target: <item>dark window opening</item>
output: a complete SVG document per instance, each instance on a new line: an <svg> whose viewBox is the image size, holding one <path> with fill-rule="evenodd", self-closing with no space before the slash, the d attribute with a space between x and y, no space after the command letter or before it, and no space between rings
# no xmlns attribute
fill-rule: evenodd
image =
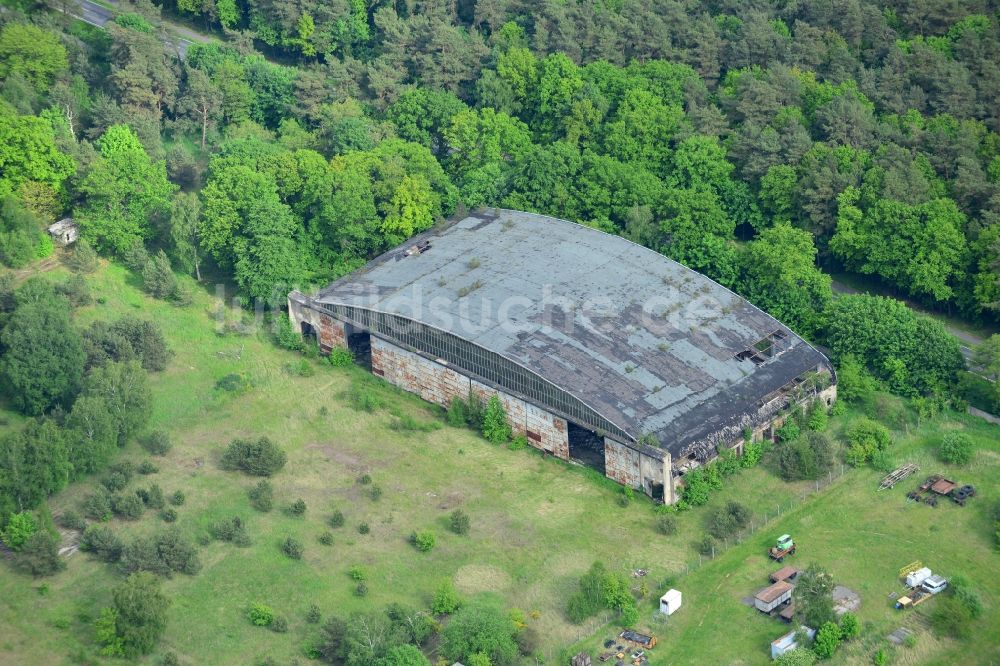
<svg viewBox="0 0 1000 666"><path fill-rule="evenodd" d="M654 501L663 502L665 501L664 496L664 484L660 483L652 483L650 495Z"/></svg>
<svg viewBox="0 0 1000 666"><path fill-rule="evenodd" d="M317 341L318 337L316 329L312 325L312 324L306 321L302 321L300 325L301 333L305 341L306 340L310 340L315 343Z"/></svg>
<svg viewBox="0 0 1000 666"><path fill-rule="evenodd" d="M605 450L604 439L593 432L587 429L570 422L568 428L569 455L570 459L598 470L601 474L605 474Z"/></svg>
<svg viewBox="0 0 1000 666"><path fill-rule="evenodd" d="M372 370L371 337L369 331L357 328L349 324L345 324L345 330L348 348L354 356L356 363L370 371Z"/></svg>

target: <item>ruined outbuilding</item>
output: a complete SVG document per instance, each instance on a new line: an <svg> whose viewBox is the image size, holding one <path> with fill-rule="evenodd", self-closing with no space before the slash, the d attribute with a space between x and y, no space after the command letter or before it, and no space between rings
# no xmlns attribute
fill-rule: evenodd
<svg viewBox="0 0 1000 666"><path fill-rule="evenodd" d="M71 218L65 218L48 226L47 231L55 243L62 246L67 246L75 242L79 236L79 225Z"/></svg>
<svg viewBox="0 0 1000 666"><path fill-rule="evenodd" d="M563 220L517 211L488 208L421 234L309 297L295 290L289 296L289 314L294 326L325 350L345 346L377 376L445 407L454 398L499 396L515 432L525 435L531 445L561 458L589 464L613 479L671 504L686 473L731 447L740 453L747 434L756 439L770 437L793 405L816 398L830 405L835 397L834 369L826 357L772 317L707 277L626 239Z"/></svg>

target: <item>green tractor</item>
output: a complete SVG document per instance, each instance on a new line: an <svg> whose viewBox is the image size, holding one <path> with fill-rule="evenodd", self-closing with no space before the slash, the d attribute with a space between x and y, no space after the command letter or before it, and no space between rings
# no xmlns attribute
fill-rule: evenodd
<svg viewBox="0 0 1000 666"><path fill-rule="evenodd" d="M776 546L769 549L768 553L770 558L779 562L783 561L784 557L794 555L796 551L796 546L790 534L784 534L777 539Z"/></svg>

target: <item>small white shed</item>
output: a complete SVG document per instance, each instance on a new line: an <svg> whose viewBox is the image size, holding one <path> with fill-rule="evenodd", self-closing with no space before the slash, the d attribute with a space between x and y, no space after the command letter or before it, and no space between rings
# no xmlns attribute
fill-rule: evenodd
<svg viewBox="0 0 1000 666"><path fill-rule="evenodd" d="M932 569L924 567L907 574L905 581L906 587L915 588L921 584L932 575Z"/></svg>
<svg viewBox="0 0 1000 666"><path fill-rule="evenodd" d="M682 595L680 591L675 589L669 589L660 599L660 612L666 615L671 615L681 607L682 603Z"/></svg>

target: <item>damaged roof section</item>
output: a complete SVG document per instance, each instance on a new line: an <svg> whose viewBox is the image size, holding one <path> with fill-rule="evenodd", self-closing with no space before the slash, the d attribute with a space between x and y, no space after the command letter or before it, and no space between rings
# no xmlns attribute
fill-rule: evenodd
<svg viewBox="0 0 1000 666"><path fill-rule="evenodd" d="M759 415L767 396L804 373L831 367L826 358L779 322L724 287L662 255L617 236L556 218L502 209L487 209L420 235L320 291L314 298L320 304L353 306L398 315L444 330L515 361L577 398L636 438L651 432L673 456L687 455L721 431L738 433Z"/></svg>

